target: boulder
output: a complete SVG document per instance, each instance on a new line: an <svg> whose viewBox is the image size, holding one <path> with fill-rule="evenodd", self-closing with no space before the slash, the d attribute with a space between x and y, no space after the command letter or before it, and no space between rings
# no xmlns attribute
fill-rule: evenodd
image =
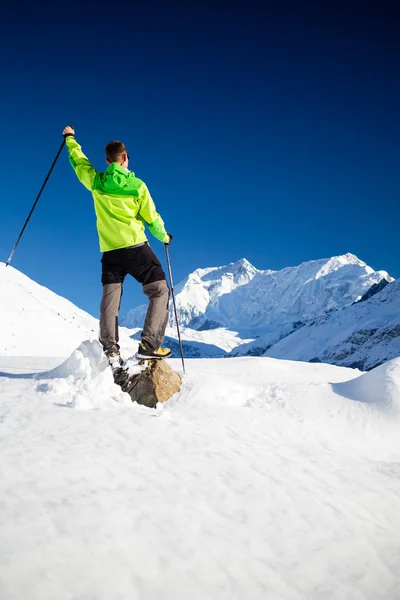
<svg viewBox="0 0 400 600"><path fill-rule="evenodd" d="M182 378L169 366L165 360L150 360L146 361L141 361L138 365L146 365L145 369L139 373L131 376L125 390L130 394L132 401L148 407L155 408L158 402L162 403L166 401L174 394L180 390Z"/></svg>

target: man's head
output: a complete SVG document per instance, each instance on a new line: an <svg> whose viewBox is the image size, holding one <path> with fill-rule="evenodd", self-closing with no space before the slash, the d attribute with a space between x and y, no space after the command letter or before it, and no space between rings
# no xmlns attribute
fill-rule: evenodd
<svg viewBox="0 0 400 600"><path fill-rule="evenodd" d="M128 167L129 155L128 157L126 146L122 142L118 141L111 141L105 146L106 160L107 164L111 164L112 162L116 162L122 166L126 168Z"/></svg>

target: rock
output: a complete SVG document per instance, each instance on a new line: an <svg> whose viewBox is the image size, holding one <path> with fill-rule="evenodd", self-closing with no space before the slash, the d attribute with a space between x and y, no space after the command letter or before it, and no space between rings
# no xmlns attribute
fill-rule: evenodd
<svg viewBox="0 0 400 600"><path fill-rule="evenodd" d="M155 408L158 402L162 403L168 400L171 396L179 391L181 386L181 376L176 373L164 360L150 360L148 361L142 361L138 364L147 364L147 368L138 374L132 376L129 380L129 385L126 391L130 394L132 401L148 407Z"/></svg>

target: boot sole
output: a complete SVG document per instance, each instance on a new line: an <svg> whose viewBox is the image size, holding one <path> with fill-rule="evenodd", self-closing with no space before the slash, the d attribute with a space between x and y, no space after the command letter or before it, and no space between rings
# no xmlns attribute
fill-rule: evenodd
<svg viewBox="0 0 400 600"><path fill-rule="evenodd" d="M137 354L137 358L144 360L163 360L172 356L172 353L165 356L148 355L144 355L138 352Z"/></svg>

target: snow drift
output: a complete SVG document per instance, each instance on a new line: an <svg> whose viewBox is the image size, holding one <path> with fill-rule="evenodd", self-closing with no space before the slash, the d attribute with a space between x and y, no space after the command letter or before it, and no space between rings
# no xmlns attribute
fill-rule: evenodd
<svg viewBox="0 0 400 600"><path fill-rule="evenodd" d="M56 394L59 398L59 403L72 408L105 408L110 407L117 403L127 404L131 401L129 395L123 393L119 387L114 384L112 373L107 360L103 353L100 342L87 340L76 349L67 360L58 367L35 377L40 380L36 389L41 393L47 393Z"/></svg>
<svg viewBox="0 0 400 600"><path fill-rule="evenodd" d="M33 376L39 382L36 389L41 393L49 393L59 395L59 402L64 401L64 405L73 408L84 408L95 409L112 407L116 404L131 404L130 394L123 393L118 385L115 385L111 370L99 342L94 340L83 341L65 362L49 371ZM131 375L140 373L145 367L139 365L136 358L132 357L126 361L126 368Z"/></svg>
<svg viewBox="0 0 400 600"><path fill-rule="evenodd" d="M334 384L333 388L337 393L354 400L371 404L385 411L388 411L399 417L400 413L400 358L398 358L377 367L369 372L348 382Z"/></svg>

